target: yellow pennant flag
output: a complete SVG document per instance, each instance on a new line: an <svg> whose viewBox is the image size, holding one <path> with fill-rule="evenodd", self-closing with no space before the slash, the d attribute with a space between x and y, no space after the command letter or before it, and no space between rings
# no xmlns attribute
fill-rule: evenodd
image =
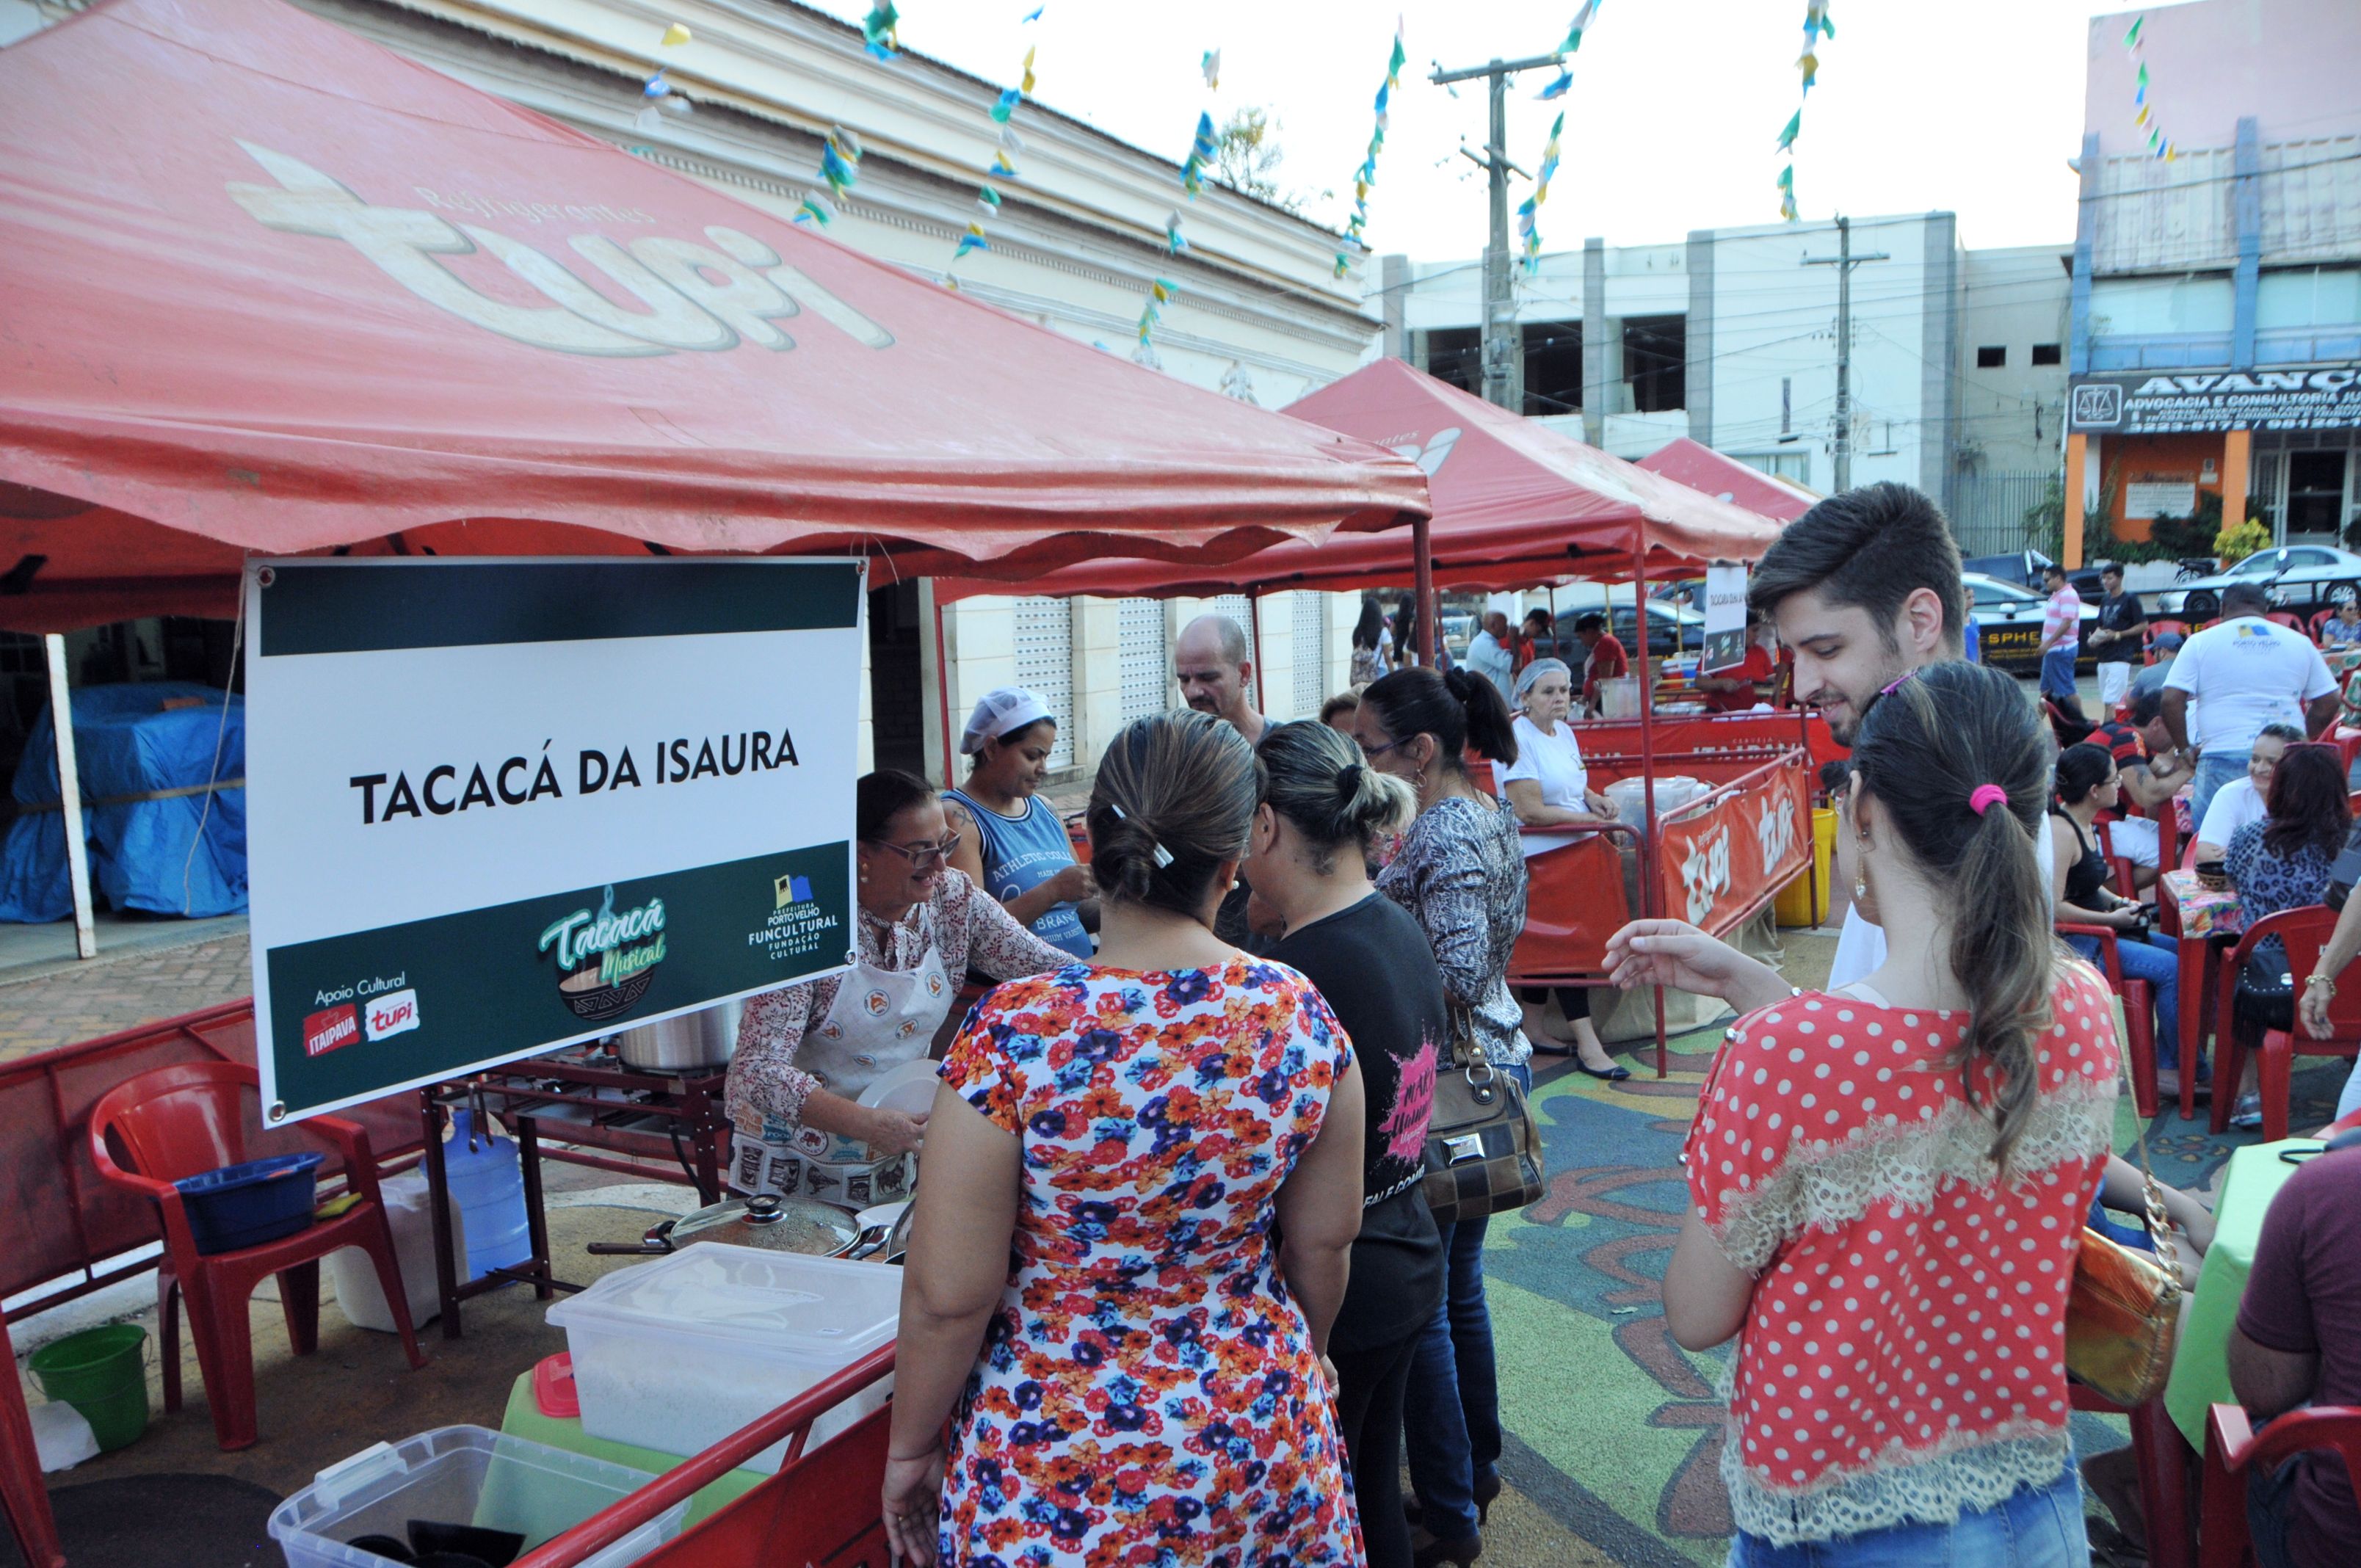
<svg viewBox="0 0 2361 1568"><path fill-rule="evenodd" d="M1029 48L1024 59L1022 79L1020 91L1029 96L1034 91L1036 79L1034 71L1036 49Z"/></svg>
<svg viewBox="0 0 2361 1568"><path fill-rule="evenodd" d="M664 47L675 47L688 43L693 39L689 27L675 22L667 27L660 41Z"/></svg>

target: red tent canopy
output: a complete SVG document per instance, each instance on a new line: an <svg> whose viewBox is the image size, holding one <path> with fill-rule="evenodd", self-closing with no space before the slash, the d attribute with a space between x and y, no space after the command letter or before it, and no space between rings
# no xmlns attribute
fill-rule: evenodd
<svg viewBox="0 0 2361 1568"><path fill-rule="evenodd" d="M862 550L913 570L1029 571L1117 548L1178 559L1228 557L1279 540L1384 527L1427 509L1422 475L1385 453L1183 384L986 308L399 56L276 0L116 0L0 53L0 625L39 630L153 612L228 613L241 556L338 548L479 554Z"/></svg>
<svg viewBox="0 0 2361 1568"><path fill-rule="evenodd" d="M1780 522L1793 521L1821 498L1799 486L1763 472L1687 437L1680 437L1639 461L1637 466Z"/></svg>
<svg viewBox="0 0 2361 1568"><path fill-rule="evenodd" d="M1758 559L1778 534L1777 523L1599 452L1553 429L1469 395L1399 360L1380 358L1290 406L1286 412L1386 447L1415 460L1428 475L1434 512L1431 532L1434 582L1441 587L1506 590L1575 576L1628 576L1638 555L1648 576L1687 575L1710 561ZM1295 588L1346 590L1408 583L1414 565L1411 534L1399 530L1389 534L1333 538L1324 543L1289 543L1212 569L1134 560L1092 561L1039 576L1024 590L1035 594L1170 595ZM1000 585L972 582L944 586L941 598L1009 590Z"/></svg>

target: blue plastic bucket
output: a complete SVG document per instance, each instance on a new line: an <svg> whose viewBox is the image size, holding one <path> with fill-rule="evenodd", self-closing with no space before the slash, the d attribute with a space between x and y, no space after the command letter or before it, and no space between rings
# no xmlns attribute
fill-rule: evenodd
<svg viewBox="0 0 2361 1568"><path fill-rule="evenodd" d="M317 1170L324 1156L310 1151L241 1163L176 1181L198 1252L208 1255L242 1249L296 1234L313 1223Z"/></svg>

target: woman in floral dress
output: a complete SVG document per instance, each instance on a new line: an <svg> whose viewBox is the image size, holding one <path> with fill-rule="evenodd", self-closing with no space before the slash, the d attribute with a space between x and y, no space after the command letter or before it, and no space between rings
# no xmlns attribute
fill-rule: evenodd
<svg viewBox="0 0 2361 1568"><path fill-rule="evenodd" d="M1188 711L1140 719L1118 736L1102 762L1088 817L1104 914L1098 959L994 989L972 1011L941 1069L906 1275L884 1517L895 1551L916 1561L1023 1568L1064 1564L1332 1565L1363 1562L1322 1352L1344 1293L1349 1250L1361 1224L1362 1088L1348 1040L1312 986L1290 968L1245 956L1213 937L1211 922L1245 852L1257 791L1253 753L1227 724Z"/></svg>

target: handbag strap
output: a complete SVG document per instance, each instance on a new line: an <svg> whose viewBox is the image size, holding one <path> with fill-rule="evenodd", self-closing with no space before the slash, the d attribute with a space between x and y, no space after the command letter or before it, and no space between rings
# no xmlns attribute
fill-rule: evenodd
<svg viewBox="0 0 2361 1568"><path fill-rule="evenodd" d="M2140 1119L2136 1137L2136 1146L2144 1190L2144 1219L2150 1243L2165 1277L2165 1288L2160 1296L2166 1305L2177 1300L2181 1289L2177 1256L2171 1243L2171 1226L2164 1206L2161 1185L2152 1173L2147 1142L2147 1122Z"/></svg>

